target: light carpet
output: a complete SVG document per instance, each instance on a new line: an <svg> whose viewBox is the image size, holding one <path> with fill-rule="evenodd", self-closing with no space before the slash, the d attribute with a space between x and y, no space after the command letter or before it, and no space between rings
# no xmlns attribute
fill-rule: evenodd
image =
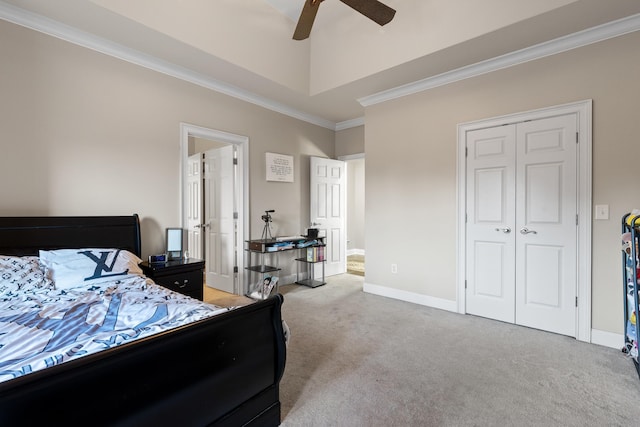
<svg viewBox="0 0 640 427"><path fill-rule="evenodd" d="M580 342L572 338L468 315L462 315L369 294L362 292L363 277L347 274L327 278L327 285L313 289L296 285L280 286L284 296L283 315L291 331L286 368L280 387L282 408L282 427L313 426L628 426L640 424L640 381L631 361L618 350Z"/></svg>

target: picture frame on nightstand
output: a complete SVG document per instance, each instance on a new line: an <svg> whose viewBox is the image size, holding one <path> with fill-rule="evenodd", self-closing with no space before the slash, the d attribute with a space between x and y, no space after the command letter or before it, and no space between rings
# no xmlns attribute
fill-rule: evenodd
<svg viewBox="0 0 640 427"><path fill-rule="evenodd" d="M183 228L166 228L166 252L168 260L177 260L183 258L184 248L184 238L185 236Z"/></svg>

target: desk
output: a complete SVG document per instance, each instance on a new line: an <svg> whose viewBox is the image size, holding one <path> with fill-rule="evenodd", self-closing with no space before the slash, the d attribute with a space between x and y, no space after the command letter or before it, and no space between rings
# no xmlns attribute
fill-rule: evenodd
<svg viewBox="0 0 640 427"><path fill-rule="evenodd" d="M257 290L267 277L277 277L280 270L278 257L279 253L295 250L305 255L295 259L297 262L296 283L307 286L314 287L325 285L324 276L324 237L319 237L312 241L301 235L300 237L278 237L270 239L259 239L245 241L245 251L249 257L245 266L249 273L249 278L245 295L249 296ZM321 280L316 280L314 276L315 272L314 267L317 263L322 263L322 275ZM304 266L306 275L307 279L301 279L300 266ZM263 299L269 297L263 292L259 292ZM276 293L279 285L276 281L275 291Z"/></svg>

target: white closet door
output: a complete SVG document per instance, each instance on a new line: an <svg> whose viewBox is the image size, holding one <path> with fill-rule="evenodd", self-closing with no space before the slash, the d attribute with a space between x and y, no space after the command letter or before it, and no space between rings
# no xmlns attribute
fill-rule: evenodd
<svg viewBox="0 0 640 427"><path fill-rule="evenodd" d="M577 131L577 119L574 114L517 124L518 149L516 226L517 230L516 247L516 323L558 333L574 336L576 325L577 215L577 181L576 177L577 149L576 137Z"/></svg>
<svg viewBox="0 0 640 427"><path fill-rule="evenodd" d="M467 280L466 303L467 313L572 336L576 334L577 244L577 117L573 114L471 131L467 135Z"/></svg>
<svg viewBox="0 0 640 427"><path fill-rule="evenodd" d="M515 222L515 126L502 126L468 132L467 139L467 282L466 304L468 313L513 323L515 319L515 234L513 229Z"/></svg>

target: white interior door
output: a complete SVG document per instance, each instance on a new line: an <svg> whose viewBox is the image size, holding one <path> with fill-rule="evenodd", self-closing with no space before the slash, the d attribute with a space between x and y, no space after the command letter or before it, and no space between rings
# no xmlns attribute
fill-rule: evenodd
<svg viewBox="0 0 640 427"><path fill-rule="evenodd" d="M310 219L311 225L319 229L319 235L324 236L326 245L325 252L325 276L346 273L346 233L345 228L346 206L346 167L345 162L326 158L310 157Z"/></svg>
<svg viewBox="0 0 640 427"><path fill-rule="evenodd" d="M575 336L576 325L577 259L577 174L576 170L577 148L577 122L575 114L517 124L517 188L516 227L517 231L516 260L516 323L562 334Z"/></svg>
<svg viewBox="0 0 640 427"><path fill-rule="evenodd" d="M186 222L188 237L188 247L189 257L193 258L202 259L203 242L202 233L202 200L203 196L202 189L202 154L199 153L188 157L187 162L186 180L187 190L187 197Z"/></svg>
<svg viewBox="0 0 640 427"><path fill-rule="evenodd" d="M468 313L512 323L515 321L515 202L515 126L502 126L469 132L467 143L468 150L467 159L467 252L467 309Z"/></svg>
<svg viewBox="0 0 640 427"><path fill-rule="evenodd" d="M572 336L576 335L577 243L577 151L576 146L577 120L574 114L472 131L467 134L467 309L469 313Z"/></svg>
<svg viewBox="0 0 640 427"><path fill-rule="evenodd" d="M206 285L234 294L235 240L236 221L235 216L235 179L234 145L227 145L220 148L209 150L204 153L204 189L205 195L204 209L205 261Z"/></svg>

